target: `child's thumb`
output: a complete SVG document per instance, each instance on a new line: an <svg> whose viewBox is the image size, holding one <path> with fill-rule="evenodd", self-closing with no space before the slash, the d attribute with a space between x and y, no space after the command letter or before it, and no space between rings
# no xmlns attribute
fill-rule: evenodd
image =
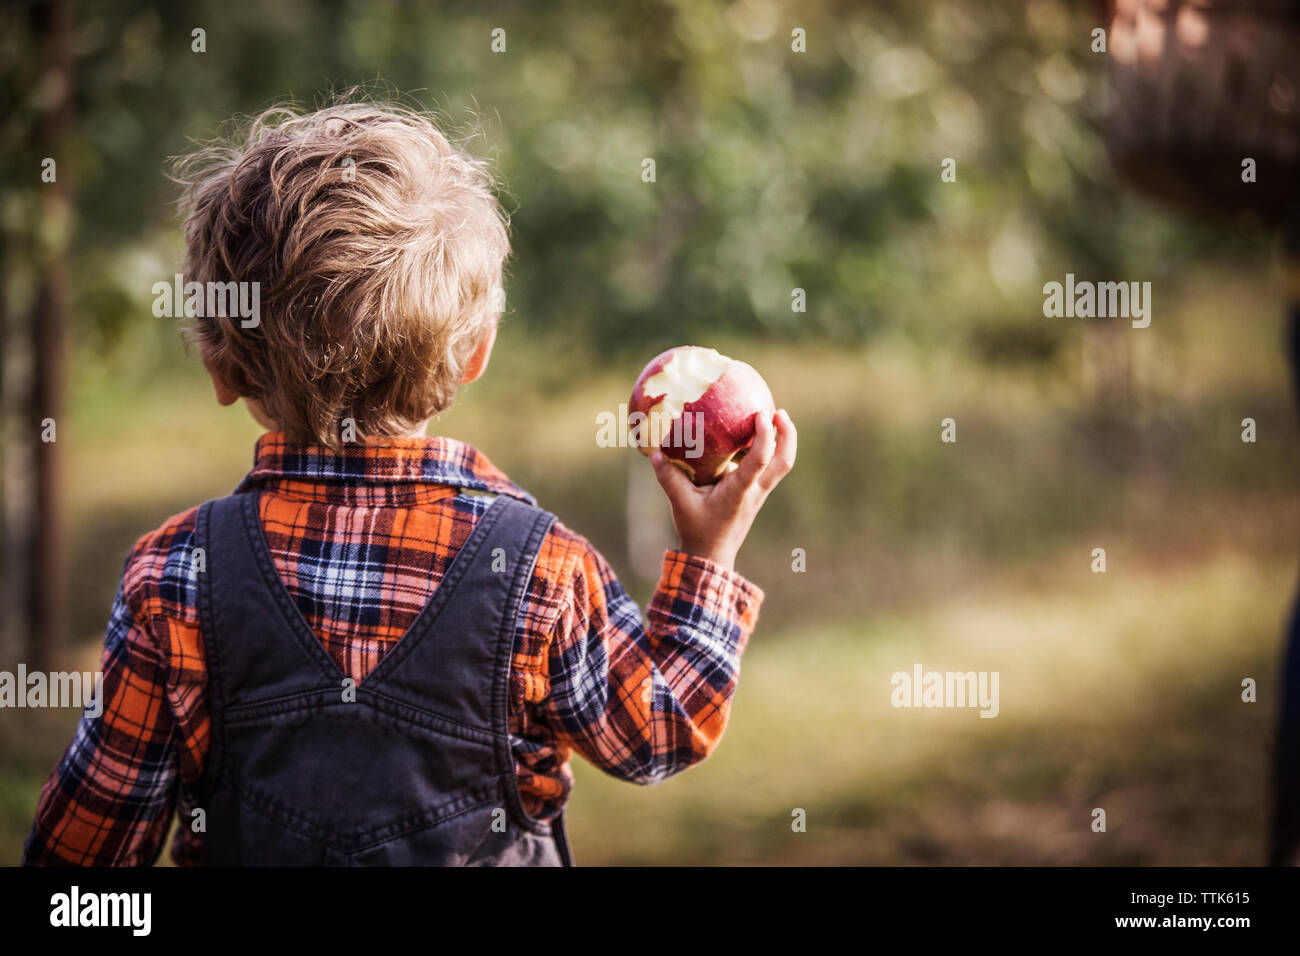
<svg viewBox="0 0 1300 956"><path fill-rule="evenodd" d="M671 462L661 450L655 450L650 457L657 479L670 501L675 504L693 491L694 485L682 470Z"/></svg>

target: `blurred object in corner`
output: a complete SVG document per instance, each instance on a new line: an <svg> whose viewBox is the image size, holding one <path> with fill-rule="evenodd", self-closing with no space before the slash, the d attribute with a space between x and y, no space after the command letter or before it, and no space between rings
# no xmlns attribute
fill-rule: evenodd
<svg viewBox="0 0 1300 956"><path fill-rule="evenodd" d="M1248 214L1267 226L1285 226L1289 261L1290 359L1296 383L1300 388L1300 305L1295 278L1300 268L1300 0L1106 0L1095 4L1108 25L1109 83L1106 136L1110 159L1123 176L1141 191L1222 221ZM1300 864L1300 598L1292 613L1286 645L1276 737L1273 746L1273 814L1269 864ZM1254 160L1253 175L1247 175L1248 160Z"/></svg>
<svg viewBox="0 0 1300 956"><path fill-rule="evenodd" d="M1300 3L1295 0L1111 0L1103 5L1108 26L1109 96L1106 136L1109 153L1117 169L1141 191L1209 215L1252 213L1271 225L1285 220L1297 202L1300 159ZM1255 160L1254 182L1243 181L1243 161Z"/></svg>

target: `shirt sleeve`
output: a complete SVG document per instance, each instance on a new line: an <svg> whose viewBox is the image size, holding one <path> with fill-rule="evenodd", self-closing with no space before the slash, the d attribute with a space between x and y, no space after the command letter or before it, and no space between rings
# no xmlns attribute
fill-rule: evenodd
<svg viewBox="0 0 1300 956"><path fill-rule="evenodd" d="M45 784L38 803L34 825L24 847L23 865L125 866L154 864L161 850L172 815L177 789L178 765L172 742L173 720L166 696L167 662L144 626L137 620L120 585L113 607L100 663L103 678L100 702L103 713L83 712L74 739Z"/></svg>
<svg viewBox="0 0 1300 956"><path fill-rule="evenodd" d="M713 751L723 734L738 680L741 656L756 623L764 592L742 576L705 559L677 551L666 551L661 575L643 623L640 607L630 598L603 557L588 545L572 574L567 601L557 619L548 654L550 692L542 706L544 718L557 737L609 775L638 784L655 784L701 761Z"/></svg>

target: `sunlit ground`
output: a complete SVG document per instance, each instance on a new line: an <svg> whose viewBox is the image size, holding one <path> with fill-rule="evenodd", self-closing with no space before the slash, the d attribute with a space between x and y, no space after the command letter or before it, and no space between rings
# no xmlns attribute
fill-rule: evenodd
<svg viewBox="0 0 1300 956"><path fill-rule="evenodd" d="M1058 564L1058 586L1029 594L1001 589L967 592L937 606L856 624L813 626L758 642L745 661L741 689L723 745L708 762L659 788L631 789L582 766L571 816L575 847L584 862L984 863L1023 864L1258 863L1263 856L1263 792L1277 631L1295 564L1221 553L1165 570L1110 571L1104 578ZM889 676L918 662L928 670L999 670L1001 713L985 720L974 711L891 708ZM1263 690L1260 704L1241 702L1241 678L1254 676ZM1106 810L1106 833L1091 831L1094 808ZM806 833L792 831L794 809L806 811Z"/></svg>

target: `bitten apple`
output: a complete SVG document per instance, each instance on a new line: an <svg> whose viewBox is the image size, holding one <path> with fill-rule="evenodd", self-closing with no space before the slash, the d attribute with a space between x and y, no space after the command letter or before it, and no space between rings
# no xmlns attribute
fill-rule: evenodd
<svg viewBox="0 0 1300 956"><path fill-rule="evenodd" d="M631 441L648 457L657 446L668 460L686 472L697 485L712 484L734 469L754 440L756 415L765 415L770 420L775 413L774 399L765 381L749 364L729 358L710 348L682 345L654 357L641 373L630 397L628 422Z"/></svg>

